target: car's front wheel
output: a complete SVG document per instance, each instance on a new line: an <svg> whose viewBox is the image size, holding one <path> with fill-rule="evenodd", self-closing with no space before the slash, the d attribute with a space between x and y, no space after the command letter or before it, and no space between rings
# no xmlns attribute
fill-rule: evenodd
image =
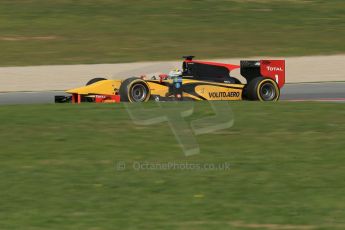
<svg viewBox="0 0 345 230"><path fill-rule="evenodd" d="M100 81L107 80L106 78L94 78L90 80L86 83L86 86L93 84Z"/></svg>
<svg viewBox="0 0 345 230"><path fill-rule="evenodd" d="M133 77L134 78L129 78L123 81L120 87L119 92L121 100L121 101L130 102L145 102L149 100L150 96L150 90L146 82L142 79Z"/></svg>

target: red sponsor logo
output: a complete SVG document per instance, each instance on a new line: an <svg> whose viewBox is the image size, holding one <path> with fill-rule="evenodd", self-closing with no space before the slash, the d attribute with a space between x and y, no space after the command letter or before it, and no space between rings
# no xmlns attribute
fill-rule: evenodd
<svg viewBox="0 0 345 230"><path fill-rule="evenodd" d="M107 96L101 95L95 95L95 99L96 98L104 99L108 97Z"/></svg>
<svg viewBox="0 0 345 230"><path fill-rule="evenodd" d="M266 66L267 70L270 71L278 71L283 72L284 71L283 68L279 67L276 67Z"/></svg>

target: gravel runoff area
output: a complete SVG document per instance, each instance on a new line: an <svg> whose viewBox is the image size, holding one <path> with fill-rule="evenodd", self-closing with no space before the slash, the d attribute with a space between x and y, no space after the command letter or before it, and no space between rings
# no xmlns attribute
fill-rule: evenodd
<svg viewBox="0 0 345 230"><path fill-rule="evenodd" d="M92 78L97 77L104 77L112 79L121 79L133 76L139 76L143 74L149 74L166 73L172 69L181 67L181 60L168 62L146 62L134 63L112 64L73 65L38 66L26 67L0 67L0 92L31 91L63 90L76 87L83 85ZM286 60L286 76L287 83L314 82L345 81L345 55L333 55L331 56L311 56L282 58ZM242 59L255 60L266 58L257 58L218 59L213 61L218 61L236 64ZM233 76L239 76L239 69L233 72ZM281 59L276 57L270 59Z"/></svg>

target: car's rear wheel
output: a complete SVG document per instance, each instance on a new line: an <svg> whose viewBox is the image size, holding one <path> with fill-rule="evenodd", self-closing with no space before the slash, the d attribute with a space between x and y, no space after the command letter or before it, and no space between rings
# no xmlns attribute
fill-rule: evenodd
<svg viewBox="0 0 345 230"><path fill-rule="evenodd" d="M140 78L136 78L132 77L134 78L129 78L123 81L120 87L119 92L121 100L121 101L130 102L145 102L149 100L150 96L150 91L148 86L146 82Z"/></svg>
<svg viewBox="0 0 345 230"><path fill-rule="evenodd" d="M245 97L250 100L267 101L276 101L279 99L280 95L280 91L278 86L276 82L273 80L269 78L257 77L252 80L246 85L245 90Z"/></svg>

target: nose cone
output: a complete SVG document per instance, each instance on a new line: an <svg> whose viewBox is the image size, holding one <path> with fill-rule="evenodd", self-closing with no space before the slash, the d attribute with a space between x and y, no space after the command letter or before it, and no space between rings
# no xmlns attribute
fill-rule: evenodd
<svg viewBox="0 0 345 230"><path fill-rule="evenodd" d="M83 95L90 94L99 90L91 85L88 85L90 86L86 86L77 88L70 89L66 91L66 93L73 94L79 94Z"/></svg>
<svg viewBox="0 0 345 230"><path fill-rule="evenodd" d="M117 91L120 88L121 82L120 80L106 80L98 82L87 86L76 88L70 89L66 91L66 93L73 94L77 94L86 95L90 94L101 95L114 95L116 90Z"/></svg>

